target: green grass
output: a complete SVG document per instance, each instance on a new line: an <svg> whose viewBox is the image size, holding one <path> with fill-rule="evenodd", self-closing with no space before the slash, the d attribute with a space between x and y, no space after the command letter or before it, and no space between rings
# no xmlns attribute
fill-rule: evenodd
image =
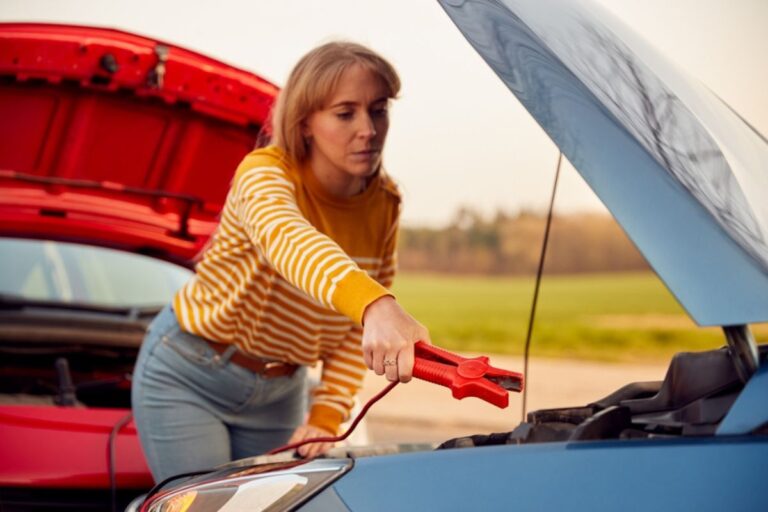
<svg viewBox="0 0 768 512"><path fill-rule="evenodd" d="M686 350L705 350L722 346L725 341L719 328L697 328L659 279L653 273L624 273L568 276L545 276L542 281L531 346L532 356L577 358L619 361L644 361L664 360L676 352ZM522 354L533 293L534 279L530 277L467 277L440 275L402 274L397 277L393 291L406 309L429 328L433 343L450 349L479 353ZM765 325L757 325L753 330L759 343L768 341L768 330Z"/></svg>

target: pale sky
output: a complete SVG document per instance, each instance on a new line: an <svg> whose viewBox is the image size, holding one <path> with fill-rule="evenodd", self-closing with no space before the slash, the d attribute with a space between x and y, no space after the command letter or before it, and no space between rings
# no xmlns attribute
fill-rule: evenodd
<svg viewBox="0 0 768 512"><path fill-rule="evenodd" d="M555 146L465 40L435 0L283 0L277 1L233 0L0 0L0 21L42 21L103 26L127 30L183 46L256 73L281 86L297 58L316 45L335 38L356 40L380 52L396 66L403 82L401 97L394 105L384 164L405 191L404 223L408 225L445 225L461 204L488 214L500 208L512 213L521 208L547 208L557 154ZM679 66L711 88L763 134L768 136L768 0L597 0ZM556 211L605 210L572 168L565 168L558 192Z"/></svg>

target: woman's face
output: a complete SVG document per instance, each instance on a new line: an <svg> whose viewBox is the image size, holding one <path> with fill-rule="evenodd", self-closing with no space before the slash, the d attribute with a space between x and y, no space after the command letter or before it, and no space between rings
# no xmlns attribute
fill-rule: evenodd
<svg viewBox="0 0 768 512"><path fill-rule="evenodd" d="M387 88L379 76L360 65L353 65L342 74L337 88L322 109L311 114L303 124L303 135L307 138L309 146L309 162L314 174L331 194L347 198L362 191L368 177L372 176L380 166L383 148L389 125Z"/></svg>

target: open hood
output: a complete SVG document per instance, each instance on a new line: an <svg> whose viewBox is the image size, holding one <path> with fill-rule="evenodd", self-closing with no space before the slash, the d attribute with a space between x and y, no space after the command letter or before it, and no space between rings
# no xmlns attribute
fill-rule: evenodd
<svg viewBox="0 0 768 512"><path fill-rule="evenodd" d="M0 236L65 240L149 254L189 266L214 229L234 171L241 158L253 148L278 91L277 87L253 74L169 44L111 29L42 24L0 23L0 230Z"/></svg>
<svg viewBox="0 0 768 512"><path fill-rule="evenodd" d="M735 325L768 321L768 202L764 197L768 187L768 142L709 90L687 78L604 9L585 0L439 0L443 7L472 45L545 130L619 222L667 286L699 325Z"/></svg>

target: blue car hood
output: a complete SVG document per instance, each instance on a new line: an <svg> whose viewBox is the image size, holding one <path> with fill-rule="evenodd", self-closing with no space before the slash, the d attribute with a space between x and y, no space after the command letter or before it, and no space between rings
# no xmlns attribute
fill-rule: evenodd
<svg viewBox="0 0 768 512"><path fill-rule="evenodd" d="M607 11L585 0L439 0L460 31L543 128L596 193L693 319L700 325L733 325L768 321L768 150L768 142L708 89L685 76Z"/></svg>

